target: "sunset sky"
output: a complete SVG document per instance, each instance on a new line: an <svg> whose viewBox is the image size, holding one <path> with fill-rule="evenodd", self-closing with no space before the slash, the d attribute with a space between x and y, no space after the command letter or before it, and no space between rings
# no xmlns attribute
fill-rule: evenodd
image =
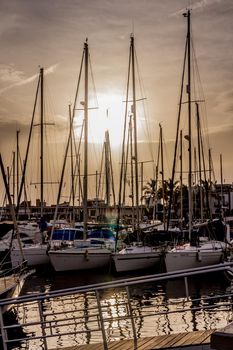
<svg viewBox="0 0 233 350"><path fill-rule="evenodd" d="M192 9L192 29L194 45L206 103L205 132L208 132L215 168L216 179L220 182L219 171L219 154L223 154L223 175L226 182L232 183L233 110L233 0L117 0L42 0L38 1L24 0L0 0L0 45L1 49L0 70L0 149L3 156L5 166L9 166L16 141L16 130L20 128L20 142L23 156L30 123L35 95L39 67L44 67L46 71L45 81L46 107L47 118L56 124L50 132L50 141L58 144L56 167L62 162L62 154L68 131L68 105L73 102L84 42L88 38L92 67L97 98L98 110L90 116L90 139L92 143L102 144L105 128L109 129L111 142L118 164L122 137L122 128L129 48L130 34L134 32L138 64L143 88L143 92L138 91L138 98L145 97L146 116L139 116L139 144L150 143L152 154L140 154L140 161L149 160L156 154L155 149L158 140L159 130L158 123L162 124L167 147L166 166L167 176L171 176L172 147L175 136L178 102L186 33L186 21L182 14L189 5ZM56 168L58 178L61 170ZM148 168L148 178L152 177Z"/></svg>

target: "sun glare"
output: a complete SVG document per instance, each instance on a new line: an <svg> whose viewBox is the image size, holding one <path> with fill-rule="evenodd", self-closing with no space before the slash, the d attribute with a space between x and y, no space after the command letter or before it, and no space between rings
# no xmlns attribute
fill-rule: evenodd
<svg viewBox="0 0 233 350"><path fill-rule="evenodd" d="M106 94L102 94L98 95L98 101L99 109L90 111L89 124L89 128L90 132L89 134L90 142L99 143L103 143L106 130L108 130L110 138L110 143L112 147L116 147L120 145L122 141L123 124L124 116L124 103L122 102L122 98L119 94L110 93Z"/></svg>

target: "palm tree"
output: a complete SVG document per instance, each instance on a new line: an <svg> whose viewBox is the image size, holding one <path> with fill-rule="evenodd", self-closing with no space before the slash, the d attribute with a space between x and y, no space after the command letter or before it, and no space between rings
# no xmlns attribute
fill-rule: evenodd
<svg viewBox="0 0 233 350"><path fill-rule="evenodd" d="M154 205L154 203L156 196L156 180L154 179L150 179L143 188L143 194L142 199L144 199L146 207L150 207L150 206Z"/></svg>

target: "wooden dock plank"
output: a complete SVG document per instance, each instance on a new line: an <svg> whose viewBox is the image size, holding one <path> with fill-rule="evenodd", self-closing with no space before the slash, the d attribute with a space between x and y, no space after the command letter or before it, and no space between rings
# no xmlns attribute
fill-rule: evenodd
<svg viewBox="0 0 233 350"><path fill-rule="evenodd" d="M201 341L201 344L205 344L210 343L211 334L216 331L213 329L211 330L205 330L201 336L200 334L199 340L197 337L196 341L193 342L192 345L195 345L200 343Z"/></svg>
<svg viewBox="0 0 233 350"><path fill-rule="evenodd" d="M164 346L168 348L174 346L178 341L184 337L184 334L182 333L178 334L175 335L175 333L172 338L171 336L171 339L162 346L164 347Z"/></svg>
<svg viewBox="0 0 233 350"><path fill-rule="evenodd" d="M198 333L194 332L190 332L192 333L183 333L183 337L178 340L178 341L173 345L177 347L179 346L183 346L192 344L192 343L195 339L199 337L199 331Z"/></svg>
<svg viewBox="0 0 233 350"><path fill-rule="evenodd" d="M183 347L192 345L196 346L210 343L210 337L214 330L205 330L203 331L198 331L186 333L181 333L165 335L151 337L139 338L137 341L137 350L145 350L170 349L174 349L178 347ZM114 341L108 343L108 350L134 350L134 339L129 339L127 340ZM104 350L103 343L97 343L95 344L78 345L74 346L65 348L62 350Z"/></svg>
<svg viewBox="0 0 233 350"><path fill-rule="evenodd" d="M131 346L132 346L133 342L132 338L127 340L123 340L112 342L109 343L109 349L113 350L118 349L116 350L120 349L123 350L122 348L128 349L127 348Z"/></svg>

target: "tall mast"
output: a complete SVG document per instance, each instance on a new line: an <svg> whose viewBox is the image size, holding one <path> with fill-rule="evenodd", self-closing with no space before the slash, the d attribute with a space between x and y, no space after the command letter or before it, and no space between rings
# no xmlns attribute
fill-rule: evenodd
<svg viewBox="0 0 233 350"><path fill-rule="evenodd" d="M83 204L84 224L84 238L88 237L87 236L87 225L88 215L87 208L88 186L88 65L89 53L87 39L84 45L84 51L85 73L85 77L84 98L84 149L84 167L83 188Z"/></svg>
<svg viewBox="0 0 233 350"><path fill-rule="evenodd" d="M211 184L212 180L211 174L212 168L211 149L208 150L209 170L209 179L208 194L209 200L208 198L209 204L209 211L210 217L212 220L212 201L211 197L212 187L212 182Z"/></svg>
<svg viewBox="0 0 233 350"><path fill-rule="evenodd" d="M224 202L223 199L223 176L222 161L222 154L220 154L220 177L221 181L220 179L221 183L221 210L222 218L224 218L224 214L223 203Z"/></svg>
<svg viewBox="0 0 233 350"><path fill-rule="evenodd" d="M180 130L180 199L181 203L180 208L180 218L181 222L180 227L181 231L183 231L183 147L182 143L183 141L182 130Z"/></svg>
<svg viewBox="0 0 233 350"><path fill-rule="evenodd" d="M191 22L191 17L190 10L188 10L186 14L183 16L187 17L187 44L188 74L187 95L188 93L188 133L189 155L189 160L188 181L188 188L189 208L189 239L191 239L192 223L192 217L193 213L192 206L192 139L191 126L192 128L191 121Z"/></svg>
<svg viewBox="0 0 233 350"><path fill-rule="evenodd" d="M138 160L137 139L137 128L136 107L136 96L135 75L135 55L134 42L134 38L132 34L131 37L131 48L132 68L132 82L133 102L133 113L134 133L134 155L135 175L135 187L136 211L136 215L137 222L136 224L138 229L139 223L139 199L138 178Z"/></svg>
<svg viewBox="0 0 233 350"><path fill-rule="evenodd" d="M132 115L130 116L129 127L129 133L130 151L130 159L131 177L131 191L132 209L132 226L134 230L135 228L135 220L134 203L134 175L133 158L133 141L132 124ZM136 227L137 225L138 221L136 219ZM137 240L139 240L139 237L137 237ZM137 231L137 236L138 234L138 229ZM137 216L137 213L136 214Z"/></svg>
<svg viewBox="0 0 233 350"><path fill-rule="evenodd" d="M164 182L164 168L163 151L163 135L162 128L161 124L159 124L160 132L160 144L161 160L161 167L162 183L162 188L163 204L163 217L164 231L165 229L165 199Z"/></svg>
<svg viewBox="0 0 233 350"><path fill-rule="evenodd" d="M15 152L13 152L13 160L12 164L13 172L13 199L12 197L13 201L13 206L15 203Z"/></svg>
<svg viewBox="0 0 233 350"><path fill-rule="evenodd" d="M203 199L202 182L202 178L201 174L202 170L201 163L201 143L200 126L200 120L199 111L199 107L198 103L196 103L197 121L197 130L198 148L198 154L199 172L199 184L200 202L200 206L201 220L203 220Z"/></svg>
<svg viewBox="0 0 233 350"><path fill-rule="evenodd" d="M44 142L43 138L44 126L44 90L43 92L44 69L42 68L40 68L40 78L41 76L40 85L40 95L41 93L40 100L41 104L40 109L40 119L41 117L40 124L40 189L41 191L40 195L41 209L41 217L43 216L44 196L43 190L44 178L43 160L44 154Z"/></svg>
<svg viewBox="0 0 233 350"><path fill-rule="evenodd" d="M111 182L110 173L109 155L109 136L108 129L105 133L105 140L104 144L105 148L105 173L106 191L106 204L108 208L110 204L110 180Z"/></svg>
<svg viewBox="0 0 233 350"><path fill-rule="evenodd" d="M19 148L19 136L20 130L17 130L17 139L16 156L16 198L18 198L19 192L19 161L20 157Z"/></svg>
<svg viewBox="0 0 233 350"><path fill-rule="evenodd" d="M8 201L11 215L14 226L14 231L15 231L19 246L21 254L23 261L25 260L22 248L22 246L19 234L15 211L12 201L9 186L9 181L7 181L7 176L6 176L4 167L1 154L0 152L0 167L2 175Z"/></svg>
<svg viewBox="0 0 233 350"><path fill-rule="evenodd" d="M72 225L73 225L75 220L74 205L75 198L74 183L74 174L73 157L73 128L72 117L71 104L69 104L69 111L70 129L70 138L71 136L70 143L70 155L71 161L70 165L71 169L71 190L72 208Z"/></svg>

